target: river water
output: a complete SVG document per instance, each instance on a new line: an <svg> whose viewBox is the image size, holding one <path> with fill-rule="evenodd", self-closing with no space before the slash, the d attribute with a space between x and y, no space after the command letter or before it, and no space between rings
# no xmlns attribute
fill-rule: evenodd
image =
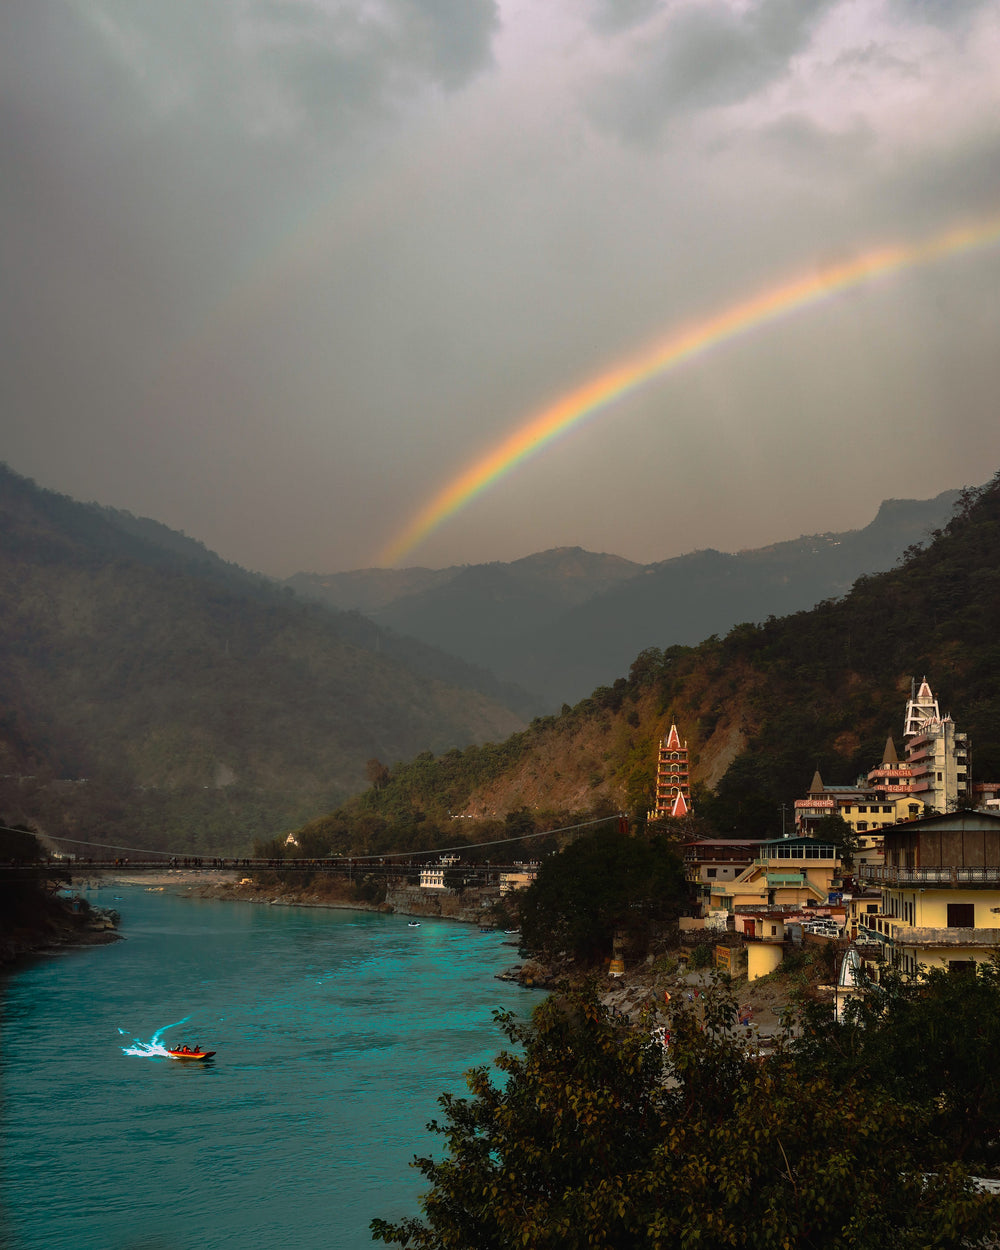
<svg viewBox="0 0 1000 1250"><path fill-rule="evenodd" d="M407 1165L414 1155L440 1151L440 1139L425 1130L441 1092L465 1093L464 1070L489 1061L506 1043L491 1014L498 1007L526 1016L538 998L493 976L517 957L503 939L457 923L424 920L414 929L402 917L349 911L273 907L170 896L134 887L91 891L91 901L120 910L124 942L49 955L0 978L0 1245L6 1250L281 1250L348 1250L371 1245L368 1220L416 1215L424 1178ZM198 1043L219 1053L211 1062L187 1064L166 1058L163 1046Z"/></svg>

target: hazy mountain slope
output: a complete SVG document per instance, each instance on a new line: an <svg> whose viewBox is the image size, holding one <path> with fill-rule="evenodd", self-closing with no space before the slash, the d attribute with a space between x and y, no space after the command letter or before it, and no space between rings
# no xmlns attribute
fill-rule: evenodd
<svg viewBox="0 0 1000 1250"><path fill-rule="evenodd" d="M451 566L441 570L414 567L401 569L365 569L329 574L300 572L287 579L285 583L305 598L313 599L341 611L356 611L369 616L399 599L444 585L462 572L465 566Z"/></svg>
<svg viewBox="0 0 1000 1250"><path fill-rule="evenodd" d="M649 646L690 645L745 620L758 621L801 609L846 592L859 575L889 569L905 549L947 521L959 492L948 491L929 501L895 500L883 502L875 519L862 530L813 535L734 554L705 549L644 567L616 556L569 548L552 549L517 561L445 569L365 570L333 575L298 574L287 582L301 594L341 607L357 607L394 632L432 644L531 692L535 711L571 703L624 673L637 652Z"/></svg>
<svg viewBox="0 0 1000 1250"><path fill-rule="evenodd" d="M522 631L497 644L493 667L499 674L543 695L551 708L563 701L572 703L591 690L624 674L635 655L648 646L690 645L744 621L759 621L793 612L846 592L859 575L889 569L908 546L921 540L950 517L958 492L949 490L931 501L885 501L874 520L862 530L809 536L733 555L707 549L655 564L609 593L598 595L533 632Z"/></svg>
<svg viewBox="0 0 1000 1250"><path fill-rule="evenodd" d="M958 512L926 550L911 553L898 568L860 579L846 597L759 626L746 624L697 646L646 650L634 659L628 674L561 715L543 718L507 741L401 766L385 786L364 796L362 809L387 816L410 809L496 818L524 807L535 812L627 808L640 817L649 807L655 771L656 744L675 720L691 749L697 813L712 820L721 833L778 833L782 807L802 795L818 766L827 780L849 782L880 759L888 733L899 735L911 676L928 677L943 707L971 737L972 780L1000 778L1000 477L985 488L964 493Z"/></svg>
<svg viewBox="0 0 1000 1250"><path fill-rule="evenodd" d="M561 615L565 610L626 581L642 568L619 557L586 552L578 548L563 548L540 553L511 563L469 566L445 584L394 601L375 614L380 623L439 646L470 661L496 668L496 657L507 640L541 626Z"/></svg>
<svg viewBox="0 0 1000 1250"><path fill-rule="evenodd" d="M286 583L303 595L342 608L356 608L397 633L416 638L496 672L497 654L510 637L530 632L559 617L564 611L621 584L641 571L642 566L616 556L586 552L580 548L556 548L515 561L455 567L435 572L426 569L366 570L330 575L297 574ZM535 694L536 712L543 705Z"/></svg>
<svg viewBox="0 0 1000 1250"><path fill-rule="evenodd" d="M5 774L0 813L9 819L63 813L69 822L128 822L128 811L163 832L171 829L171 800L177 828L190 822L193 802L199 821L243 845L273 821L299 821L306 810L319 811L366 784L365 763L375 756L386 762L508 734L522 723L513 712L484 697L410 672L389 656L353 645L343 637L358 620L337 621L332 614L181 542L168 542L133 519L121 526L118 514L47 492L6 470L0 470L0 707L0 763ZM115 795L116 812L96 810L91 796L106 785ZM53 801L52 780L87 777L73 792Z"/></svg>

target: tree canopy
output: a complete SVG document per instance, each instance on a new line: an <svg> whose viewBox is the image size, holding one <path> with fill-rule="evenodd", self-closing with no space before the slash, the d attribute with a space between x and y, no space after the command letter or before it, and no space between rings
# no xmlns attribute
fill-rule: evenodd
<svg viewBox="0 0 1000 1250"><path fill-rule="evenodd" d="M536 879L519 901L523 944L532 951L548 955L564 952L585 965L610 957L615 930L626 929L631 940L640 944L648 937L650 926L673 919L686 895L683 868L674 846L661 836L648 839L633 837L612 826L577 839L558 854L542 860Z"/></svg>
<svg viewBox="0 0 1000 1250"><path fill-rule="evenodd" d="M929 998L920 987L893 981L889 994L871 989L846 1024L812 1014L801 1037L788 1036L765 1061L754 1054L738 1021L734 993L720 982L694 1004L680 1002L672 1013L669 1049L607 1014L592 991L572 992L546 999L526 1025L500 1015L505 1032L521 1052L505 1051L495 1060L499 1081L484 1067L467 1075L471 1098L440 1098L444 1119L429 1126L445 1138L445 1156L414 1160L432 1187L421 1201L424 1220L372 1221L373 1239L418 1250L608 1247L869 1250L985 1245L1000 1220L1000 1198L981 1192L943 1132L931 1090L943 1088L963 1049L962 1030L973 1031L984 1008L1000 1020L1000 983L995 972L976 978L976 992L963 1001L936 984ZM975 1131L991 1142L998 1132L994 1073ZM926 1027L949 1004L956 1014L955 1027L931 1035ZM895 1080L884 1082L885 1064L876 1061L882 1037L889 1038ZM915 1028L927 1057L924 1062L902 1040Z"/></svg>

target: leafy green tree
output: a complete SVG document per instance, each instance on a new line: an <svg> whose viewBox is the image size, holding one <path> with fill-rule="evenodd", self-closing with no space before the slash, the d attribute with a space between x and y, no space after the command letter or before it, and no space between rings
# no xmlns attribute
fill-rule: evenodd
<svg viewBox="0 0 1000 1250"><path fill-rule="evenodd" d="M812 832L816 839L825 843L832 843L837 849L844 866L848 869L852 868L858 845L858 836L848 822L838 815L831 815L821 818L813 827Z"/></svg>
<svg viewBox="0 0 1000 1250"><path fill-rule="evenodd" d="M610 956L615 929L626 929L634 940L643 941L653 923L662 923L674 918L685 895L684 871L675 850L662 837L649 840L634 838L612 827L578 839L557 855L549 856L541 862L536 880L523 894L520 907L523 944L530 950L550 956L565 951L586 965Z"/></svg>
<svg viewBox="0 0 1000 1250"><path fill-rule="evenodd" d="M506 814L504 822L505 831L511 838L529 835L536 832L536 822L531 812L526 807L522 806L510 811Z"/></svg>
<svg viewBox="0 0 1000 1250"><path fill-rule="evenodd" d="M919 980L904 978L888 967L845 1010L842 1024L830 1019L828 1009L813 1006L805 1015L806 1030L797 1050L801 1066L820 1066L838 1080L862 1073L867 1081L906 1105L922 1108L927 1120L927 1153L938 1161L962 1160L990 1172L1000 1167L1000 1018L1000 964L980 962L960 974L939 968L927 969Z"/></svg>
<svg viewBox="0 0 1000 1250"><path fill-rule="evenodd" d="M959 1164L925 1167L926 1114L870 1083L860 1069L848 1082L835 1081L828 1070L800 1066L786 1047L764 1063L750 1056L737 1022L735 998L720 984L694 1006L681 1002L673 1015L669 1055L646 1034L621 1027L587 992L548 999L525 1027L502 1015L505 1032L524 1053L503 1052L494 1062L506 1080L494 1083L485 1067L467 1075L471 1098L440 1098L445 1122L429 1126L445 1138L445 1156L414 1160L432 1187L421 1200L425 1220L371 1221L374 1239L419 1250L484 1250L608 1248L791 1250L908 1250L978 1244L997 1227L999 1198L978 1193Z"/></svg>
<svg viewBox="0 0 1000 1250"><path fill-rule="evenodd" d="M419 1158L414 1163L433 1186L422 1202L428 1223L409 1219L395 1226L378 1219L372 1222L373 1238L406 1246L461 1250L503 1250L507 1247L564 1248L591 1244L631 1246L638 1244L642 1226L626 1184L654 1148L661 1134L662 1059L644 1037L611 1020L593 998L551 998L536 1009L531 1027L520 1025L509 1015L496 1014L510 1040L525 1049L522 1056L505 1050L494 1063L505 1079L502 1085L492 1083L488 1068L475 1069L466 1076L472 1099L443 1096L439 1101L446 1118L429 1126L444 1137L449 1151L443 1159ZM603 1240L590 1243L588 1235L599 1228Z"/></svg>

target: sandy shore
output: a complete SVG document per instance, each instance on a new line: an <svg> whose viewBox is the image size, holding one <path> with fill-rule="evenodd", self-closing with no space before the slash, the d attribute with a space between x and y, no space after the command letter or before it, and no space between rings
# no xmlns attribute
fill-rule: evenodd
<svg viewBox="0 0 1000 1250"><path fill-rule="evenodd" d="M233 883L246 875L245 869L200 869L166 868L159 870L129 871L127 867L102 870L85 870L74 876L72 888L79 889L114 886L136 886L150 888L214 886Z"/></svg>

